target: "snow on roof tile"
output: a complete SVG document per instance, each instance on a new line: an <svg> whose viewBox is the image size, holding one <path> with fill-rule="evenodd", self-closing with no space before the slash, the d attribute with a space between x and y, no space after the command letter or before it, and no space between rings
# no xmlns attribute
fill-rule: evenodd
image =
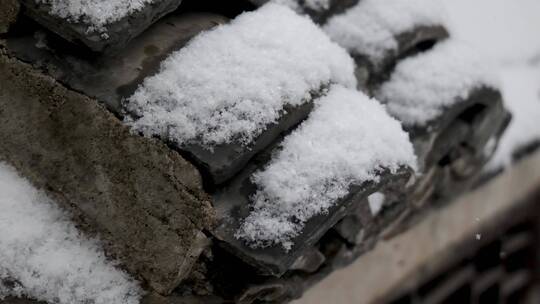
<svg viewBox="0 0 540 304"><path fill-rule="evenodd" d="M461 100L466 99L473 90L483 87L498 88L498 77L491 64L467 44L456 40L448 40L437 45L431 50L403 60L397 65L389 81L383 84L377 91L375 97L385 103L390 114L395 117L407 126L423 126L443 113L444 109Z"/></svg>
<svg viewBox="0 0 540 304"><path fill-rule="evenodd" d="M416 158L407 133L403 131L399 122L388 115L382 105L376 101L357 91L336 86L331 88L327 96L316 100L315 109L304 123L281 142L281 149L264 169L255 173L252 177L253 182L259 189L253 197L253 210L237 232L236 237L245 240L253 247L262 247L280 244L287 250L293 245L291 240L299 234L308 220L316 215L324 213L340 199L348 194L351 186L378 180L378 174L386 168L394 172L403 166L416 167Z"/></svg>
<svg viewBox="0 0 540 304"><path fill-rule="evenodd" d="M435 26L445 23L446 15L443 7L439 1L429 0L361 0L357 5L351 8L344 13L330 18L324 27L324 31L335 41L346 49L354 56L365 56L375 63L380 62L388 51L396 51L398 47L396 35L412 30L418 26Z"/></svg>
<svg viewBox="0 0 540 304"><path fill-rule="evenodd" d="M130 304L138 303L141 291L135 282L120 270L116 269L114 263L107 260L98 242L81 235L63 212L41 192L34 188L11 168L0 162L0 245L0 300L7 296L24 296L53 303L66 304L88 303L103 304L117 303ZM14 281L15 286L5 286L2 281Z"/></svg>
<svg viewBox="0 0 540 304"><path fill-rule="evenodd" d="M331 83L336 83L355 88L354 62L344 49L333 43L310 19L298 15L288 8L277 4L267 4L254 12L244 13L229 24L220 26L195 38L184 48L174 53L163 62L159 73L147 79L125 103L127 111L133 115L126 120L134 129L148 136L157 135L179 144L199 144L210 149L215 145L236 142L246 145L264 131L267 125L277 121L285 105L300 105L311 99L311 92L317 91Z"/></svg>

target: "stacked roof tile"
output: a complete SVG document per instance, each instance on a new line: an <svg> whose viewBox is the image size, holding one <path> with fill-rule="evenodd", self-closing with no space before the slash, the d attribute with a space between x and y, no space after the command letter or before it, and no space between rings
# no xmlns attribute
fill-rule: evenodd
<svg viewBox="0 0 540 304"><path fill-rule="evenodd" d="M354 1L313 0L251 1L260 7L230 19L216 12L187 11L181 0L79 1L53 0L23 0L18 17L0 21L7 29L0 42L0 82L14 84L0 87L0 122L0 159L10 164L0 189L14 183L31 190L34 196L12 195L0 199L13 216L0 217L0 226L19 231L35 215L36 221L57 234L44 235L32 230L10 238L0 234L0 246L9 246L9 250L0 250L0 297L20 296L61 303L137 303L167 297L173 301L240 302L244 303L288 301L336 267L349 263L375 245L389 226L398 232L429 204L448 199L471 186L492 154L485 146L495 145L509 121L497 84L485 65L449 36L443 11L430 0ZM72 261L64 268L30 252L28 248ZM44 214L45 218L15 208L17 199ZM78 267L85 273L72 275L69 267ZM87 270L88 264L97 265L95 276ZM47 278L51 285L36 286ZM14 169L29 181L20 180Z"/></svg>

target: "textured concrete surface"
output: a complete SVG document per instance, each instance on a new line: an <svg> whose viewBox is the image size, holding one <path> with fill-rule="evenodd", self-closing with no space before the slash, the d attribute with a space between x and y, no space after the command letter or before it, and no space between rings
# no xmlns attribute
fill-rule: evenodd
<svg viewBox="0 0 540 304"><path fill-rule="evenodd" d="M6 33L9 29L9 26L16 21L20 8L20 3L16 0L2 0L0 3L0 34Z"/></svg>
<svg viewBox="0 0 540 304"><path fill-rule="evenodd" d="M514 207L534 192L540 190L540 153L537 153L524 160L508 171L477 190L465 195L452 204L431 214L421 223L405 233L389 241L379 243L375 249L365 255L349 267L335 272L306 293L302 299L292 302L296 304L321 303L346 304L378 303L381 298L397 290L414 284L427 273L435 271L439 265L453 255L455 246L466 240L474 240L485 224L495 223L506 216L508 210Z"/></svg>
<svg viewBox="0 0 540 304"><path fill-rule="evenodd" d="M202 190L201 179L194 167L160 142L131 134L121 122L95 101L67 89L48 77L15 59L6 56L0 42L0 153L0 160L8 162L39 188L47 190L54 199L71 212L79 225L88 233L96 233L104 242L108 254L121 260L124 266L133 274L137 274L153 288L162 293L169 293L187 275L201 251L207 244L207 239L201 231L212 227L214 214L208 198Z"/></svg>

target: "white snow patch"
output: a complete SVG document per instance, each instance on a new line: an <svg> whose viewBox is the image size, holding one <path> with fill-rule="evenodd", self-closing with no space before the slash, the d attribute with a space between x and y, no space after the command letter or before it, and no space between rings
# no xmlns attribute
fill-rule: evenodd
<svg viewBox="0 0 540 304"><path fill-rule="evenodd" d="M137 118L129 118L125 121L136 130L148 136L157 135L181 145L193 143L201 144L210 149L215 145L233 142L248 144L265 130L268 125L277 121L286 105L297 106L311 99L310 93L330 83L336 83L355 88L354 61L344 50L334 43L309 19L298 15L285 6L270 3L254 12L244 13L229 24L220 26L195 38L188 46L173 54L162 63L161 70L157 75L147 78L127 102L125 107Z"/></svg>
<svg viewBox="0 0 540 304"><path fill-rule="evenodd" d="M385 195L381 193L377 192L369 196L368 197L368 201L370 209L371 212L373 216L377 215L381 211L383 206L385 202Z"/></svg>
<svg viewBox="0 0 540 304"><path fill-rule="evenodd" d="M336 42L347 49L354 56L366 56L377 65L388 52L396 51L399 45L396 39L396 35L410 31L419 26L432 26L446 24L446 15L443 7L439 1L429 0L361 0L358 4L340 15L330 18L324 27L325 32Z"/></svg>
<svg viewBox="0 0 540 304"><path fill-rule="evenodd" d="M84 23L89 25L88 31L93 32L97 31L102 32L106 31L105 26L121 19L133 13L141 10L146 6L154 2L164 1L162 0L37 0L35 2L50 5L50 14L72 21Z"/></svg>
<svg viewBox="0 0 540 304"><path fill-rule="evenodd" d="M456 40L449 40L438 44L431 50L403 60L396 67L390 79L377 90L376 97L387 105L388 112L408 126L413 125L423 126L443 113L445 108L452 106L457 101L468 98L469 94L475 89L483 87L499 88L499 81L498 76L491 63L467 44Z"/></svg>
<svg viewBox="0 0 540 304"><path fill-rule="evenodd" d="M378 174L385 168L395 172L401 165L416 168L416 159L407 133L403 131L399 122L389 116L378 102L357 91L335 86L330 89L328 95L316 100L315 109L304 123L282 141L281 148L264 170L256 172L252 177L252 181L259 187L253 198L253 210L237 232L236 237L245 240L253 247L263 247L280 244L288 251L292 246L292 239L299 234L308 220L316 215L324 213L340 199L346 196L351 186L378 180Z"/></svg>
<svg viewBox="0 0 540 304"><path fill-rule="evenodd" d="M7 296L19 297L24 296L52 303L69 304L85 303L104 304L116 303L131 304L138 303L142 292L136 283L124 272L116 268L114 263L107 260L97 240L89 239L80 234L64 213L42 193L34 188L10 167L0 162L0 226L0 300ZM1 281L15 280L16 284L15 288L5 286Z"/></svg>

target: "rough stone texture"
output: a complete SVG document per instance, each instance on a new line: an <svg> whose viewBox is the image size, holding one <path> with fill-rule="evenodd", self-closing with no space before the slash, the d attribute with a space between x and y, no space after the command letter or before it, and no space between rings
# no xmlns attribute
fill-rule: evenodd
<svg viewBox="0 0 540 304"><path fill-rule="evenodd" d="M20 3L16 0L2 0L0 3L0 34L6 33L9 29L10 25L16 21L20 8Z"/></svg>
<svg viewBox="0 0 540 304"><path fill-rule="evenodd" d="M168 293L186 277L201 251L208 244L202 230L211 228L214 220L214 214L208 198L202 190L200 175L194 168L177 154L159 142L134 135L113 116L95 101L65 88L49 77L43 75L29 66L7 56L0 47L0 160L8 162L38 187L47 190L56 201L72 212L75 220L89 234L97 233L104 242L108 254L119 259L131 274L142 279L160 293Z"/></svg>
<svg viewBox="0 0 540 304"><path fill-rule="evenodd" d="M141 33L156 21L168 13L172 12L181 4L182 0L162 0L149 4L143 9L105 26L107 31L105 35L99 32L88 32L88 28L92 25L82 22L75 22L55 16L50 14L50 5L42 2L40 3L35 0L21 0L21 2L26 8L26 13L38 22L64 38L74 43L85 45L94 51L118 50L126 46L129 41Z"/></svg>

